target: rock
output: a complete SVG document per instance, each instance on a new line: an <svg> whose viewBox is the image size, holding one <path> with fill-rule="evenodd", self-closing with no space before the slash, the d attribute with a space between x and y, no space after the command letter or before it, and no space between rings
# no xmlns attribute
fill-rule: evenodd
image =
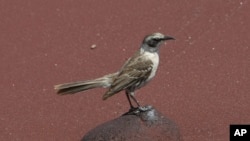
<svg viewBox="0 0 250 141"><path fill-rule="evenodd" d="M98 126L87 133L82 139L82 141L180 141L181 139L179 130L176 124L168 118L164 116L158 111L151 106L147 106L131 110L116 119L112 120Z"/></svg>

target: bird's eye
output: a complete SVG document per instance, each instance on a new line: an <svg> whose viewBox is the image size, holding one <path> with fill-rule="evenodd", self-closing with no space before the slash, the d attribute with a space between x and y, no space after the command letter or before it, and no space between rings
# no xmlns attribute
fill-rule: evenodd
<svg viewBox="0 0 250 141"><path fill-rule="evenodd" d="M148 39L147 44L151 47L156 47L157 45L161 40L158 38L153 38L149 40Z"/></svg>
<svg viewBox="0 0 250 141"><path fill-rule="evenodd" d="M155 38L152 40L156 41L160 41L160 39L159 38Z"/></svg>

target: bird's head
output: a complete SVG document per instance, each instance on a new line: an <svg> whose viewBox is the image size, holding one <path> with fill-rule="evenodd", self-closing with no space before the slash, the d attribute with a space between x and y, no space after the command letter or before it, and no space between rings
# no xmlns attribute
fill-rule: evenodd
<svg viewBox="0 0 250 141"><path fill-rule="evenodd" d="M174 38L169 36L164 35L160 33L154 33L149 35L148 35L144 38L143 42L143 46L142 47L147 50L152 51L157 51L159 47L164 41L169 40L174 40Z"/></svg>

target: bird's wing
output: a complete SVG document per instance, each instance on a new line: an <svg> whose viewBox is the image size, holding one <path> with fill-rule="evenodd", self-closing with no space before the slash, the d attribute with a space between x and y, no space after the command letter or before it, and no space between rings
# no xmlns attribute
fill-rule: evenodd
<svg viewBox="0 0 250 141"><path fill-rule="evenodd" d="M109 90L104 94L103 98L104 100L113 95L125 89L130 87L139 86L141 83L142 82L146 81L150 74L152 70L153 66L153 62L150 60L144 60L146 59L141 57L137 57L135 58L131 58L123 67L119 74L114 80Z"/></svg>

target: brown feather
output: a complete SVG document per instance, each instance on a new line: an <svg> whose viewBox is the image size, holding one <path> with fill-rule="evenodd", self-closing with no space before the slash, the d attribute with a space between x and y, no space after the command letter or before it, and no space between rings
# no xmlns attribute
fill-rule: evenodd
<svg viewBox="0 0 250 141"><path fill-rule="evenodd" d="M108 91L103 95L103 100L105 100L109 97L121 91L131 87L139 87L141 84L141 82L145 81L149 76L152 70L152 66L153 64L151 60L144 60L146 59L141 57L143 56L139 56L136 54L140 52L137 52L132 58L127 61L121 70L121 71L118 75L114 80ZM137 85L139 86L136 86Z"/></svg>

